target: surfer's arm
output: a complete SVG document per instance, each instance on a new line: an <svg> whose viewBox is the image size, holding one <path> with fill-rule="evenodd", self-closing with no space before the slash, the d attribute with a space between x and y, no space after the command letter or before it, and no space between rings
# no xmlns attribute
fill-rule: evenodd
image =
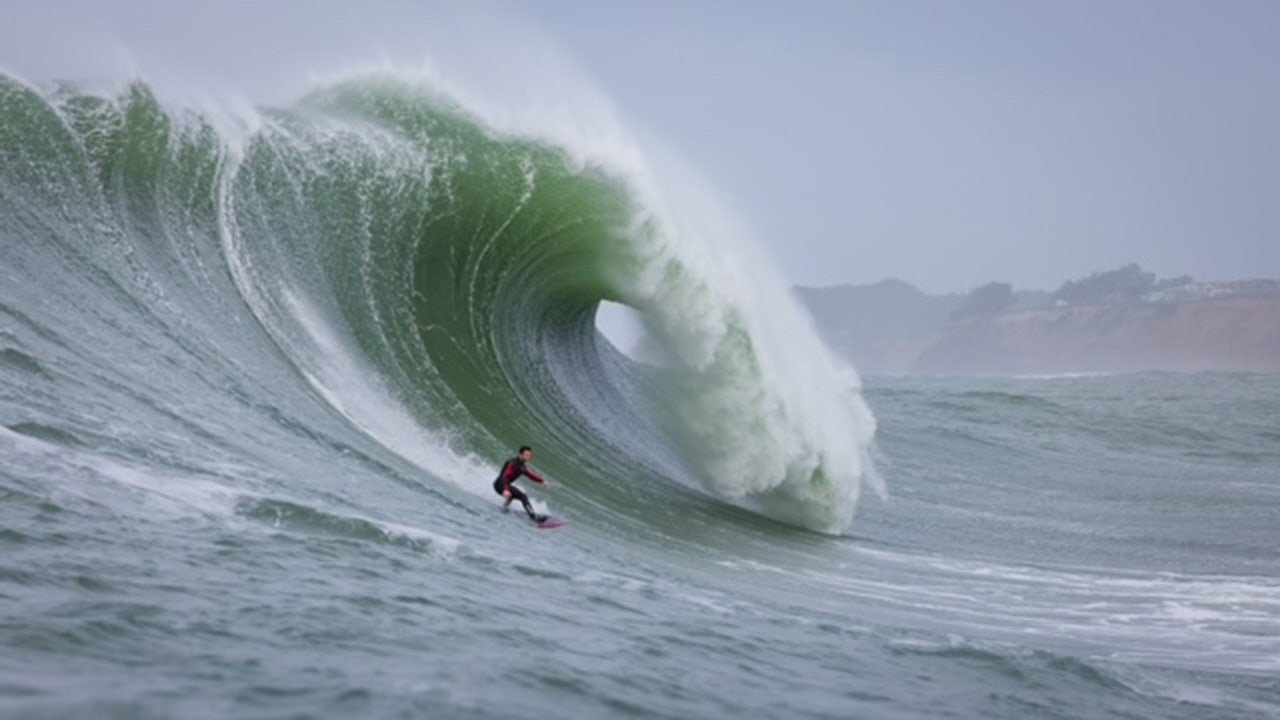
<svg viewBox="0 0 1280 720"><path fill-rule="evenodd" d="M525 475L535 482L541 484L546 484L547 482L544 478L534 473L526 468L524 471Z"/></svg>

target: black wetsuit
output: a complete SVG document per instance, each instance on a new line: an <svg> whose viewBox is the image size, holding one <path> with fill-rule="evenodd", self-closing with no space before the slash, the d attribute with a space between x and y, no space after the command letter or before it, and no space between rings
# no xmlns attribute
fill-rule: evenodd
<svg viewBox="0 0 1280 720"><path fill-rule="evenodd" d="M524 462L520 457L516 456L505 462L493 485L495 492L501 495L509 491L512 499L520 501L529 516L535 520L539 517L535 513L527 496L514 486L515 481L523 475L541 484L545 482L543 478L528 470Z"/></svg>

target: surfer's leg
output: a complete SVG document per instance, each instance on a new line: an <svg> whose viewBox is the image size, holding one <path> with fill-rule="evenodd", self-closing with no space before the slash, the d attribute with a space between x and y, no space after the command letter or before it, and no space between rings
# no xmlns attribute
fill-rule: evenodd
<svg viewBox="0 0 1280 720"><path fill-rule="evenodd" d="M513 487L511 489L511 499L515 500L519 500L530 517L536 519L536 515L528 498L523 492Z"/></svg>
<svg viewBox="0 0 1280 720"><path fill-rule="evenodd" d="M496 494L503 495L503 490L501 478L497 478L493 484L493 488ZM501 509L504 513L509 511L509 507L513 498L514 497L506 497Z"/></svg>

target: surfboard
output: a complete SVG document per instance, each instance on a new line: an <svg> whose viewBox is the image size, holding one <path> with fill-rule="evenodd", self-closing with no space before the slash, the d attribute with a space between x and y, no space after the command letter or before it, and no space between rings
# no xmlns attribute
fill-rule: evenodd
<svg viewBox="0 0 1280 720"><path fill-rule="evenodd" d="M566 526L568 521L564 518L553 515L548 515L545 521L541 523L533 522L538 529L554 529Z"/></svg>
<svg viewBox="0 0 1280 720"><path fill-rule="evenodd" d="M560 516L548 514L544 522L539 523L529 518L527 514L520 510L512 509L508 514L509 516L532 524L539 529L555 529L567 525L568 520Z"/></svg>

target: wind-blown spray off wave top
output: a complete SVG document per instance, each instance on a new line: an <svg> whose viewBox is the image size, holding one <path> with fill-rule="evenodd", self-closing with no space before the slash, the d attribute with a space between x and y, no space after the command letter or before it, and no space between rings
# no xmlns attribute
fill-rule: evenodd
<svg viewBox="0 0 1280 720"><path fill-rule="evenodd" d="M199 113L167 107L141 82L108 96L65 87L43 90L0 76L0 213L5 219L3 246L15 296L44 294L67 307L64 330L74 335L76 322L113 322L112 306L133 308L188 353L226 370L228 392L252 393L250 377L268 354L291 369L326 403L376 440L447 481L472 484L470 455L491 461L517 444L538 445L544 468L585 492L602 495L634 481L686 485L790 523L833 533L849 527L862 482L876 479L867 455L875 427L852 372L831 359L782 285L769 271L727 251L739 238L719 237L655 173L493 127L430 87L387 76L366 76L321 87L287 109L266 109L229 132ZM596 331L595 313L604 300L636 309L670 361L658 367L633 362ZM422 450L407 426L427 429L436 449ZM121 337L137 336L137 328L118 325Z"/></svg>

